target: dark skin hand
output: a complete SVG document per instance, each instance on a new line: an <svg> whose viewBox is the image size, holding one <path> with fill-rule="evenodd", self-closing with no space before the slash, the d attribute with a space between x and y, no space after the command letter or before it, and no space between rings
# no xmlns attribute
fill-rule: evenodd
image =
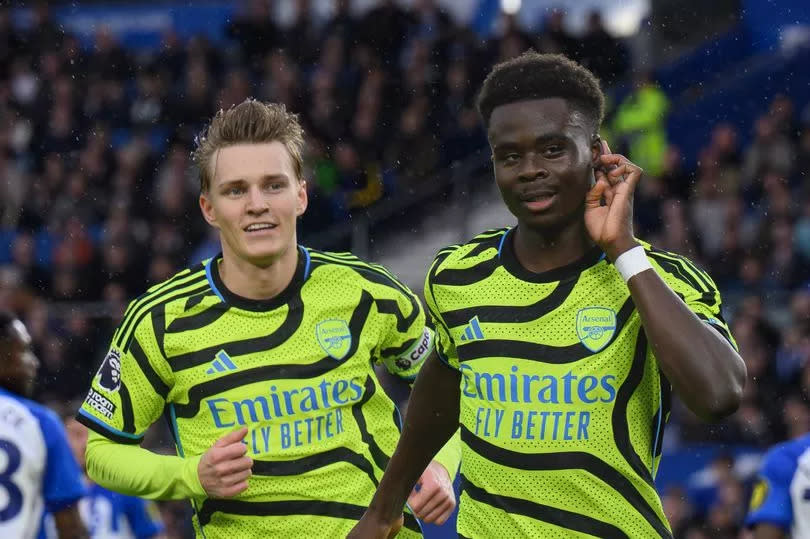
<svg viewBox="0 0 810 539"><path fill-rule="evenodd" d="M632 214L633 193L643 171L621 155L612 154L596 133L595 123L560 97L522 101L498 106L493 110L488 131L496 182L507 206L519 222L513 237L515 253L522 266L533 272L547 271L578 261L596 244L612 261L638 244L633 235ZM687 406L702 419L719 419L733 412L739 404L746 373L742 359L719 333L700 320L653 270L646 270L629 279L628 287L652 349L664 374ZM431 358L418 376L410 402L411 411L397 447L370 506L349 537L386 539L396 533L405 498L425 463L457 429L460 375Z"/></svg>
<svg viewBox="0 0 810 539"><path fill-rule="evenodd" d="M58 533L59 539L86 539L90 537L85 527L81 520L78 510L78 506L74 504L54 514L55 523Z"/></svg>

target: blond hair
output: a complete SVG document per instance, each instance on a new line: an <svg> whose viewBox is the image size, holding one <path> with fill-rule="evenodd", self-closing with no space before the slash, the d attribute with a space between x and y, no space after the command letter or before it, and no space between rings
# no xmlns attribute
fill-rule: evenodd
<svg viewBox="0 0 810 539"><path fill-rule="evenodd" d="M296 179L300 179L302 172L302 154L304 143L304 133L296 114L287 111L284 104L272 103L265 103L252 99L248 99L243 102L228 109L217 112L208 127L198 136L196 149L192 155L192 159L199 169L201 192L208 192L213 179L213 171L210 163L219 149L239 144L257 144L277 141L284 144L292 160Z"/></svg>

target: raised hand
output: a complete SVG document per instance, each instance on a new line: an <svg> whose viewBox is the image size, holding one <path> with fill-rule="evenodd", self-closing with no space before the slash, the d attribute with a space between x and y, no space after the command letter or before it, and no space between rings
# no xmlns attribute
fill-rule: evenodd
<svg viewBox="0 0 810 539"><path fill-rule="evenodd" d="M198 475L201 484L209 496L213 498L225 498L235 496L248 488L248 479L251 475L252 459L246 455L247 447L242 441L247 434L247 428L243 427L220 438L202 457L198 466Z"/></svg>
<svg viewBox="0 0 810 539"><path fill-rule="evenodd" d="M596 182L586 196L585 207L585 224L590 236L611 260L615 261L620 254L638 245L633 234L633 197L635 189L643 173L642 169L620 154L611 154L607 143L602 141L603 153L599 158L599 166L595 173ZM601 205L604 198L605 204Z"/></svg>

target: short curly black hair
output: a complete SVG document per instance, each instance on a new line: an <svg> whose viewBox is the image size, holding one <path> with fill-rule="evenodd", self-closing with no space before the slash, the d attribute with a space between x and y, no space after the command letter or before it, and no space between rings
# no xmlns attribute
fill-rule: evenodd
<svg viewBox="0 0 810 539"><path fill-rule="evenodd" d="M592 122L596 131L603 121L605 99L598 80L588 69L561 54L541 54L533 50L528 50L519 56L496 65L485 79L477 99L477 107L486 128L488 128L492 112L498 106L526 100L559 97L571 102L579 111L587 115Z"/></svg>

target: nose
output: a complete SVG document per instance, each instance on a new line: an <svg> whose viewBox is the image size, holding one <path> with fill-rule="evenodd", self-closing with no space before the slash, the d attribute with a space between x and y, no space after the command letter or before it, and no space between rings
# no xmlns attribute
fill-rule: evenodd
<svg viewBox="0 0 810 539"><path fill-rule="evenodd" d="M267 202L260 189L258 186L250 186L248 193L247 206L246 208L247 212L253 215L258 215L268 211L268 207Z"/></svg>
<svg viewBox="0 0 810 539"><path fill-rule="evenodd" d="M549 173L541 156L535 152L530 152L525 155L521 162L518 176L521 181L528 182L539 178L543 178L547 177Z"/></svg>

